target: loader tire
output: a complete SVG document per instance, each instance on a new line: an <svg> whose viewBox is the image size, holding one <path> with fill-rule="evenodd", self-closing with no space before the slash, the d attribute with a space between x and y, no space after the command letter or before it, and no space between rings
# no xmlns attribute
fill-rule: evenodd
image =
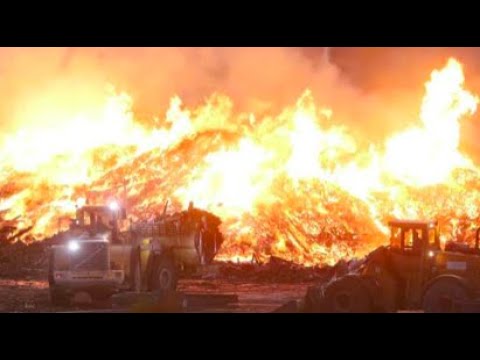
<svg viewBox="0 0 480 360"><path fill-rule="evenodd" d="M455 302L469 301L470 297L468 291L461 283L453 279L440 279L430 286L425 293L423 301L423 310L427 313L450 313L461 312Z"/></svg>
<svg viewBox="0 0 480 360"><path fill-rule="evenodd" d="M177 269L173 260L171 256L163 255L157 261L157 263L153 273L154 278L152 282L154 291L165 292L171 292L175 291L177 286L178 276Z"/></svg>
<svg viewBox="0 0 480 360"><path fill-rule="evenodd" d="M141 268L140 259L138 254L136 254L132 257L131 272L131 284L130 291L137 292L137 293L141 291L142 289L142 283Z"/></svg>
<svg viewBox="0 0 480 360"><path fill-rule="evenodd" d="M101 309L110 309L114 306L113 305L112 295L108 295L110 296L105 296L97 298L94 298L92 304L94 308Z"/></svg>
<svg viewBox="0 0 480 360"><path fill-rule="evenodd" d="M325 296L325 307L327 312L340 313L368 313L373 312L373 303L368 289L358 277L349 277L347 276L334 281L326 287Z"/></svg>
<svg viewBox="0 0 480 360"><path fill-rule="evenodd" d="M308 313L320 313L325 312L325 300L323 296L323 290L322 292L323 286L321 285L317 285L315 286L310 286L307 290L306 294L304 298L304 311Z"/></svg>
<svg viewBox="0 0 480 360"><path fill-rule="evenodd" d="M70 305L70 301L69 297L64 294L60 293L56 288L51 286L49 290L50 294L50 301L53 306L58 307L66 307Z"/></svg>

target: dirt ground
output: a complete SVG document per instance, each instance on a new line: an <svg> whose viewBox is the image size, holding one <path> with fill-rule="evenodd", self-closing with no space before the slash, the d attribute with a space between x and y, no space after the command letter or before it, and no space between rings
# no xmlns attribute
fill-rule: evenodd
<svg viewBox="0 0 480 360"><path fill-rule="evenodd" d="M335 272L336 267L313 268L305 268L278 258L272 257L267 264L240 264L218 262L206 267L192 278L180 281L177 288L179 297L189 305L182 305L181 311L192 312L270 312L290 301L303 298L309 285L328 278ZM111 309L88 309L76 307L61 308L53 307L50 303L47 277L48 259L45 243L29 245L16 244L0 246L0 312L49 312L82 311L125 311L122 306L128 306L120 300L121 305L113 303ZM222 302L222 298L229 298L230 302ZM235 301L230 300L236 296Z"/></svg>
<svg viewBox="0 0 480 360"><path fill-rule="evenodd" d="M206 281L198 281L192 280L182 282L179 288L180 290L190 294L206 294L210 293L215 294L236 294L238 297L238 302L229 307L211 308L195 311L196 312L271 312L286 303L293 300L297 300L304 297L308 286L312 284L305 283L287 284L288 283L276 284L249 283L245 284L239 283L231 283L220 280L214 281L210 280Z"/></svg>
<svg viewBox="0 0 480 360"><path fill-rule="evenodd" d="M0 279L0 312L50 312L54 311L49 304L49 299L48 284L46 280L26 280L4 279Z"/></svg>
<svg viewBox="0 0 480 360"><path fill-rule="evenodd" d="M288 301L299 299L305 295L309 283L287 284L245 283L235 282L219 279L214 280L181 280L178 288L179 292L193 295L197 294L204 295L238 295L238 302L216 306L195 307L195 309L187 309L185 312L271 312ZM0 279L0 312L25 312L29 313L42 312L70 312L75 311L88 312L92 311L97 312L127 312L127 309L116 308L115 310L109 309L92 309L80 307L57 308L52 306L49 299L48 282L38 276L33 276L29 279Z"/></svg>
<svg viewBox="0 0 480 360"><path fill-rule="evenodd" d="M190 312L270 312L290 301L303 298L309 285L329 279L334 274L347 270L349 262L340 262L334 266L317 267L307 268L271 255L269 262L261 263L256 262L246 263L214 262L193 274L193 278L181 280L178 287L177 302L181 302L180 310ZM10 243L0 242L0 312L54 312L77 311L123 311L122 306L132 306L122 301L112 304L112 309L56 308L50 304L47 276L48 268L48 247L56 242L55 237L51 239L27 245L20 242ZM226 298L231 300L222 302Z"/></svg>

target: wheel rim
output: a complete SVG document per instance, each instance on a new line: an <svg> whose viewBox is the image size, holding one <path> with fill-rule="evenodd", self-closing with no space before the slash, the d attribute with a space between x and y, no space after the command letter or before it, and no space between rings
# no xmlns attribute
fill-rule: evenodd
<svg viewBox="0 0 480 360"><path fill-rule="evenodd" d="M423 303L423 307L426 312L443 313L447 313L462 312L463 303L469 300L469 295L466 289L462 287L458 284L446 282L439 282L435 284L429 289L428 289Z"/></svg>
<svg viewBox="0 0 480 360"><path fill-rule="evenodd" d="M335 308L340 311L347 311L350 309L351 305L351 298L349 293L343 292L338 294L337 294L334 299Z"/></svg>
<svg viewBox="0 0 480 360"><path fill-rule="evenodd" d="M452 312L454 306L453 305L453 299L447 295L442 295L444 296L440 296L438 300L438 306L440 311L443 312Z"/></svg>
<svg viewBox="0 0 480 360"><path fill-rule="evenodd" d="M166 269L162 269L159 274L159 285L161 289L165 289L169 287L171 280L171 276L170 272Z"/></svg>

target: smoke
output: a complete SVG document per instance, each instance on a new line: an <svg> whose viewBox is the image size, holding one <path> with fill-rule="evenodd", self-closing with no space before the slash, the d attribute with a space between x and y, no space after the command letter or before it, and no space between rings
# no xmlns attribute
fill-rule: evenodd
<svg viewBox="0 0 480 360"><path fill-rule="evenodd" d="M163 118L171 97L178 94L187 106L197 106L214 92L224 93L232 98L236 111L246 111L258 114L276 114L284 106L293 104L306 88L310 88L318 104L333 109L333 122L344 124L353 134L370 141L378 141L393 131L399 130L416 120L424 83L434 65L441 65L447 53L452 55L450 50L422 51L411 49L324 48L303 49L299 48L2 48L0 52L0 129L6 135L25 126L49 127L74 116L95 109L105 100L105 84L111 84L133 96L135 116L143 121L156 116Z"/></svg>
<svg viewBox="0 0 480 360"><path fill-rule="evenodd" d="M415 121L424 91L424 83L429 77L433 69L438 69L445 65L448 58L453 57L459 60L463 64L466 82L466 88L480 95L480 75L478 71L480 48L444 48L434 47L424 48L420 47L412 48L394 47L396 48L333 48L332 61L353 84L356 89L363 89L364 93L375 94L376 99L382 104L392 104L392 112L397 119L393 121L387 117L377 122L385 125L385 132L389 133L404 128L411 121ZM475 116L462 120L462 147L472 155L480 158L480 148L477 141L474 137L480 130L480 126Z"/></svg>

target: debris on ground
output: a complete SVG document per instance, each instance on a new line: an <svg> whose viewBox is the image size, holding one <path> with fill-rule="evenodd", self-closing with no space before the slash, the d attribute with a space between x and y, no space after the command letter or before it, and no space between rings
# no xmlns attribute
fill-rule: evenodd
<svg viewBox="0 0 480 360"><path fill-rule="evenodd" d="M186 307L192 310L196 309L215 308L225 306L234 306L238 301L238 294L184 294L184 303Z"/></svg>
<svg viewBox="0 0 480 360"><path fill-rule="evenodd" d="M45 278L48 268L49 247L62 241L63 237L66 232L63 232L41 241L35 241L28 243L21 241L12 242L6 241L0 241L0 278L16 278L20 279L39 278Z"/></svg>
<svg viewBox="0 0 480 360"><path fill-rule="evenodd" d="M234 281L247 281L271 283L286 283L307 282L329 278L338 270L334 267L327 266L323 267L307 267L273 256L265 263L241 263L225 262L217 264L216 276ZM206 278L211 278L213 274L209 273Z"/></svg>
<svg viewBox="0 0 480 360"><path fill-rule="evenodd" d="M0 243L0 277L19 278L37 277L46 274L48 263L48 256L47 252L48 248L48 244L43 242L33 243L29 245L22 242L16 242L12 244L8 243Z"/></svg>
<svg viewBox="0 0 480 360"><path fill-rule="evenodd" d="M249 263L217 262L211 266L209 271L201 275L204 280L219 278L235 281L274 283L291 283L329 280L333 275L340 276L347 273L357 260L353 259L349 261L341 260L334 266L319 266L307 267L272 255L267 263ZM48 248L59 241L60 235L38 242L27 244L20 242L10 243L0 242L0 277L9 278L36 278L45 276L48 266Z"/></svg>
<svg viewBox="0 0 480 360"><path fill-rule="evenodd" d="M324 270L324 276L317 277L313 285L308 286L305 296L302 299L290 301L278 307L274 312L279 313L292 313L305 312L309 313L314 312L325 312L324 306L325 290L329 285L339 279L344 279L349 275L357 272L365 262L367 258L362 259L340 260L333 267L325 268L320 268L320 270Z"/></svg>
<svg viewBox="0 0 480 360"><path fill-rule="evenodd" d="M203 310L211 308L232 307L238 302L238 295L234 294L210 293L185 293L181 292L161 293L140 293L130 292L117 294L112 297L113 309L128 309L132 312L146 312L150 313L155 312L161 313L168 312L182 312L199 310Z"/></svg>
<svg viewBox="0 0 480 360"><path fill-rule="evenodd" d="M318 289L320 284L328 283L332 279L345 275L358 265L359 260L340 261L333 266L318 266L308 267L272 255L267 262L236 263L232 262L214 262L208 271L198 278L197 283L201 285L201 292L192 293L187 289L181 289L180 293L160 300L156 295L147 293L137 294L119 294L113 301L112 310L125 307L134 312L181 312L211 309L215 311L220 308L236 310L238 298L236 291L244 291L242 286L233 284L265 284L272 287L272 293L277 293L282 284L298 284L306 289L307 284L317 284L310 289ZM39 242L32 242L28 244L18 241L13 243L0 240L0 278L14 280L18 283L24 281L46 280L48 261L49 247L61 241L62 233ZM43 284L41 289L36 290L31 294L40 294L38 299L26 294L18 304L16 299L12 298L4 308L0 308L0 312L17 310L29 312L44 311L52 311L49 304L48 285ZM296 312L298 308L304 306L302 301L294 301L276 312ZM219 293L220 289L216 288L219 282L232 284L231 293ZM257 309L258 305L252 298L251 303L242 303L241 308L250 307ZM278 296L278 306L282 303L283 293ZM308 290L313 293L318 290ZM136 300L132 301L133 296Z"/></svg>
<svg viewBox="0 0 480 360"><path fill-rule="evenodd" d="M347 279L349 276L358 272L366 262L369 256L377 251L381 250L383 248L381 247L375 250L366 257L361 259L352 259L348 261L341 260L334 266L335 270L330 277L322 279L322 281L318 281L313 285L308 287L305 297L298 303L297 312L325 312L325 305L324 301L325 297L325 292L329 285L340 279Z"/></svg>

